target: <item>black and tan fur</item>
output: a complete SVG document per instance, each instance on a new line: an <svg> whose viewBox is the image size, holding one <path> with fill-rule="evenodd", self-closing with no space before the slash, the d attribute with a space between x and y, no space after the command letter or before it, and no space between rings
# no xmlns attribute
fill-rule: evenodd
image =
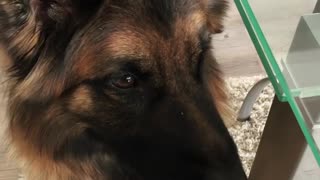
<svg viewBox="0 0 320 180"><path fill-rule="evenodd" d="M210 43L210 35L222 31L222 21L227 4L224 0L0 0L0 39L10 58L6 72L9 77L8 107L9 121L8 134L10 138L10 146L24 166L24 171L29 180L242 180L246 179L234 144L221 118L225 99L223 84L217 63L212 55ZM131 85L122 79L129 74L134 81Z"/></svg>

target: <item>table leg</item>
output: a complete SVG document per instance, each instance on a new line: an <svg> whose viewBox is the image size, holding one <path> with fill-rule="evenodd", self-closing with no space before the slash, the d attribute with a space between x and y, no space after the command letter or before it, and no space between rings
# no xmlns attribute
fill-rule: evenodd
<svg viewBox="0 0 320 180"><path fill-rule="evenodd" d="M306 142L294 115L288 103L284 103L279 101L275 98L266 124L251 172L248 180L291 180L299 163L303 153L306 147Z"/></svg>
<svg viewBox="0 0 320 180"><path fill-rule="evenodd" d="M314 10L314 13L320 13L320 0L318 0L316 6Z"/></svg>

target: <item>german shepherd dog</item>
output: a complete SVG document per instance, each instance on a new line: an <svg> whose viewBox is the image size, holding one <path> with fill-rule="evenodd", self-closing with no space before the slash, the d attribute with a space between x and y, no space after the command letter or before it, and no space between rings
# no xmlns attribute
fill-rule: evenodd
<svg viewBox="0 0 320 180"><path fill-rule="evenodd" d="M6 72L9 78L8 91L8 134L11 150L22 164L27 180L242 180L246 179L235 145L223 121L225 99L221 74L211 51L210 35L221 31L227 4L224 0L0 0L0 34L1 42L10 58Z"/></svg>

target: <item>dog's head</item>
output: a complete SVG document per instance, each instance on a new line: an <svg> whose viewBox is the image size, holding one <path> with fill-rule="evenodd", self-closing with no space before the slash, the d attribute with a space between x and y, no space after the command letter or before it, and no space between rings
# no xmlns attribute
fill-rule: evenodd
<svg viewBox="0 0 320 180"><path fill-rule="evenodd" d="M47 158L58 159L88 157L96 151L107 151L129 166L135 165L138 172L144 172L147 168L134 161L133 155L122 149L129 148L138 150L151 156L151 152L159 151L161 158L152 158L159 164L171 163L178 166L183 162L190 165L184 170L189 170L202 177L237 179L243 175L235 147L222 121L218 111L220 102L223 97L223 85L217 65L211 51L210 35L221 31L226 4L225 0L59 0L0 0L0 19L1 39L11 59L7 73L10 77L10 127L13 143L23 156L34 158L36 151ZM181 161L176 157L181 155L189 160ZM78 148L81 143L89 143L87 147ZM145 164L149 160L137 155ZM207 170L217 173L208 175ZM106 144L106 148L100 148Z"/></svg>

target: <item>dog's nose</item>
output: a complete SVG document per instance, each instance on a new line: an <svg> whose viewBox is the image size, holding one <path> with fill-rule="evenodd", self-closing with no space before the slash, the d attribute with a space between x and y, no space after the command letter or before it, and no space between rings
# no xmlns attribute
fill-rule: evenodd
<svg viewBox="0 0 320 180"><path fill-rule="evenodd" d="M238 154L236 146L233 141L226 128L220 115L215 107L214 103L207 99L206 96L198 96L197 98L193 98L193 103L188 104L186 107L188 110L188 115L191 121L193 121L201 129L198 129L204 133L200 133L200 137L202 140L204 147L208 148L206 152L209 158L217 168L209 169L207 171L207 176L204 180L247 180L247 177L244 171L240 160Z"/></svg>
<svg viewBox="0 0 320 180"><path fill-rule="evenodd" d="M153 136L158 136L167 137L164 144L170 144L171 150L175 146L175 150L179 155L184 154L181 158L183 158L183 166L189 165L184 169L196 169L193 167L201 167L197 174L203 174L197 179L202 180L246 180L246 176L243 170L237 151L236 147L213 104L211 104L209 100L199 96L197 97L179 97L175 96L163 98L154 109L151 126Z"/></svg>

